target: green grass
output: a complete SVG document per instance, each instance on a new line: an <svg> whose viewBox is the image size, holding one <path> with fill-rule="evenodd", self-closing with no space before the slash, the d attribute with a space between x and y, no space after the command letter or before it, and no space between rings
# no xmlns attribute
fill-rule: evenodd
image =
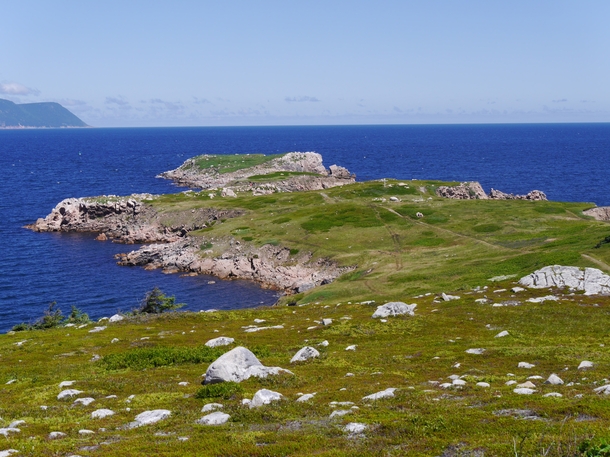
<svg viewBox="0 0 610 457"><path fill-rule="evenodd" d="M277 306L210 313L184 313L139 317L111 325L100 333L87 333L90 327L19 332L0 336L0 427L6 427L12 420L25 419L21 434L8 435L3 449L14 448L25 456L82 455L127 456L134 455L203 456L429 456L452 455L527 456L579 456L582 448L597 452L610 437L610 403L592 390L605 383L610 365L610 297L584 295L566 290L511 291L519 278L545 265L556 264L610 268L610 245L595 246L608 236L608 224L581 217L588 204L555 202L442 200L433 194L438 182L388 180L302 193L211 200L204 195L164 195L151 203L161 216L179 220L200 208L218 207L237 212L214 225L212 230L194 233L199 245L220 254L234 237L243 239L242 250L270 243L289 249L292 257L311 255L313 262L331 262L354 268L333 282L296 295L282 297ZM208 339L227 335L254 352L265 366L280 366L295 374L201 387L202 376L213 359L226 351L202 346ZM74 387L97 400L87 408L56 400L59 381L76 380ZM391 300L417 304L414 317L370 318L376 306ZM221 402L231 421L215 428L197 425L204 403ZM130 430L123 429L141 411L164 408L173 411L170 418L157 424ZM263 388L279 391L285 398L278 404L249 409L241 401ZM539 375L533 396L517 395L507 381L525 382L532 375ZM305 345L317 347L321 357L291 365L290 358ZM330 419L334 402L351 401L358 407L345 416ZM396 397L368 403L361 398L390 387L397 388ZM368 425L361 437L349 437L341 428L351 421ZM94 422L89 415L96 408L113 408L115 416ZM468 382L462 389L438 387L454 374ZM284 327L246 334L256 318L265 319L264 325ZM520 306L495 307L475 301L486 297L493 303L519 300ZM526 299L553 293L561 300L534 304ZM566 384L552 387L542 381L556 372ZM46 438L54 429L68 433L66 439L50 441ZM531 410L539 420L519 419L517 410ZM576 368L583 359L595 362L594 368L585 372ZM441 291L461 297L447 303L438 299ZM297 404L299 394L316 392L314 399ZM490 277L514 274L514 279L491 283ZM516 367L521 360L536 364L530 371ZM486 348L483 355L466 354L468 348ZM92 437L77 434L83 427L96 431ZM104 441L101 451L83 451ZM553 391L562 393L561 398L543 397ZM478 381L490 382L491 388L476 387ZM495 338L502 329L510 332L508 337ZM331 325L320 324L325 317L333 320Z"/></svg>
<svg viewBox="0 0 610 457"><path fill-rule="evenodd" d="M257 154L249 154L245 155L241 154L235 154L233 155L206 155L198 156L192 159L195 165L201 170L209 170L213 169L221 174L229 173L243 169L261 165L274 159L281 157L286 154L275 154L271 155Z"/></svg>

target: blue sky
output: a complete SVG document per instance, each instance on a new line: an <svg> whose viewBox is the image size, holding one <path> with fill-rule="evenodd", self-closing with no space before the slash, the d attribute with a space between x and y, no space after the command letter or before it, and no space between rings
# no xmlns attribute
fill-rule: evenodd
<svg viewBox="0 0 610 457"><path fill-rule="evenodd" d="M427 0L379 1L254 1L72 1L22 0L2 2L0 36L0 97L21 103L57 100L92 126L288 125L323 124L542 122L610 122L610 2L606 0L561 1Z"/></svg>

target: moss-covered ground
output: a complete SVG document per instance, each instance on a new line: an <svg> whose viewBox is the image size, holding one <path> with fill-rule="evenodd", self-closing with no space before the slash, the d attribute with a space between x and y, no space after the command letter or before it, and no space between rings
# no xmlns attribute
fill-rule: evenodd
<svg viewBox="0 0 610 457"><path fill-rule="evenodd" d="M581 215L589 204L515 201L459 201L438 199L434 194L435 181L390 181L361 183L325 191L222 199L192 193L163 196L152 203L167 221L203 206L246 210L243 216L224 220L197 234L207 255L218 255L229 238L256 245L275 243L288 247L295 258L306 252L356 269L330 284L284 299L275 307L206 313L176 313L127 319L90 334L93 326L0 334L0 428L21 419L20 431L0 436L0 451L11 448L26 456L312 456L477 456L576 456L583 441L599 442L610 437L610 400L592 389L605 384L610 364L610 299L562 290L511 291L520 277L549 264L589 266L609 271L610 245L594 246L610 232L608 225ZM237 345L251 349L265 365L288 368L295 374L249 380L215 398L199 384L211 360ZM392 300L418 304L414 316L371 319L376 306ZM203 405L221 402L231 421L221 426L197 425ZM264 387L284 394L283 401L251 410L240 403ZM60 381L75 380L73 387L96 400L87 407L58 399ZM172 416L155 424L132 429L123 427L142 411L168 408ZM290 358L306 344L318 348L320 358L292 365ZM220 335L235 338L233 346L211 350L202 347L205 342ZM522 383L535 374L533 395L517 395L509 381ZM361 398L387 388L396 388L395 397L371 402ZM351 435L342 429L350 421L367 425L363 434ZM248 333L243 330L256 319L266 320L258 325L284 327ZM110 408L117 414L104 419L91 419L92 410ZM441 388L451 375L462 376L465 386ZM555 372L565 383L554 387L543 382ZM532 304L527 299L552 294L559 299ZM295 401L300 393L317 393L312 400L301 404ZM334 409L351 409L348 415L329 419ZM583 359L595 363L591 370L576 369ZM437 298L443 292L461 297L447 302ZM49 440L52 430L67 433L62 439ZM480 356L465 352L473 347L486 349ZM352 402L356 405L333 407L330 402ZM519 361L536 365L530 369L518 368ZM516 306L492 306L508 301L521 303ZM489 279L504 275L513 276L497 282ZM81 429L93 430L93 434L78 434ZM322 325L321 319L332 319L331 325ZM487 382L491 387L478 387L477 382ZM562 397L544 397L554 391ZM505 329L509 336L495 337Z"/></svg>

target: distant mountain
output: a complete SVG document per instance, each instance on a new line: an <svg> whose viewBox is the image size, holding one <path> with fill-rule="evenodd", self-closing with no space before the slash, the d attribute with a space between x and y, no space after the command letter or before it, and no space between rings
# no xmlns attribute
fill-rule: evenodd
<svg viewBox="0 0 610 457"><path fill-rule="evenodd" d="M72 113L61 105L53 102L32 103L24 104L16 104L8 100L0 99L0 128L14 128L18 127L41 128L82 127L88 127L85 123Z"/></svg>

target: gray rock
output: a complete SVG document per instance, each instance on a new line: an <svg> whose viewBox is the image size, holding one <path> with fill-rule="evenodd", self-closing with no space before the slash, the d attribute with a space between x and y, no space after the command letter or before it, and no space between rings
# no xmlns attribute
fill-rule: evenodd
<svg viewBox="0 0 610 457"><path fill-rule="evenodd" d="M521 395L529 395L533 394L536 390L529 388L516 388L512 391L515 393Z"/></svg>
<svg viewBox="0 0 610 457"><path fill-rule="evenodd" d="M221 425L225 423L230 419L230 415L219 411L217 411L200 418L197 422L198 424L203 425Z"/></svg>
<svg viewBox="0 0 610 457"><path fill-rule="evenodd" d="M115 414L115 412L109 409L99 409L97 410L92 412L91 414L91 418L96 419L100 419L105 418L111 416Z"/></svg>
<svg viewBox="0 0 610 457"><path fill-rule="evenodd" d="M360 423L349 423L343 428L344 432L351 434L349 435L354 435L361 434L367 429L367 425Z"/></svg>
<svg viewBox="0 0 610 457"><path fill-rule="evenodd" d="M82 391L74 389L66 389L68 390L64 390L58 394L57 399L60 400L64 400L80 394L82 393Z"/></svg>
<svg viewBox="0 0 610 457"><path fill-rule="evenodd" d="M494 336L496 337L494 338L497 338L504 337L509 335L508 331L503 331Z"/></svg>
<svg viewBox="0 0 610 457"><path fill-rule="evenodd" d="M18 452L20 451L13 449L7 449L9 450L0 451L0 457L8 457L14 454L20 453Z"/></svg>
<svg viewBox="0 0 610 457"><path fill-rule="evenodd" d="M213 348L214 347L219 347L229 345L233 343L235 339L228 337L220 337L209 340L205 344L205 346Z"/></svg>
<svg viewBox="0 0 610 457"><path fill-rule="evenodd" d="M544 383L547 384L556 385L560 385L564 384L564 381L555 374L553 372Z"/></svg>
<svg viewBox="0 0 610 457"><path fill-rule="evenodd" d="M115 314L109 318L108 322L111 323L119 322L125 319L125 317L119 314Z"/></svg>
<svg viewBox="0 0 610 457"><path fill-rule="evenodd" d="M313 399L316 394L317 393L312 393L310 394L305 394L296 399L296 402L305 402L310 400Z"/></svg>
<svg viewBox="0 0 610 457"><path fill-rule="evenodd" d="M384 318L392 316L407 315L413 316L417 304L408 305L402 302L390 302L385 304L378 307L372 316L372 318Z"/></svg>
<svg viewBox="0 0 610 457"><path fill-rule="evenodd" d="M316 349L312 347L306 346L299 350L293 357L289 363L302 362L312 358L316 358L320 356L320 353Z"/></svg>
<svg viewBox="0 0 610 457"><path fill-rule="evenodd" d="M79 398L74 401L74 404L80 404L84 406L86 406L90 404L95 401L95 399L91 397L85 397L83 398Z"/></svg>
<svg viewBox="0 0 610 457"><path fill-rule="evenodd" d="M234 382L240 382L253 377L265 378L270 375L276 375L280 373L294 374L288 370L277 367L265 367L252 352L243 347L239 346L226 353L221 356L209 366L205 374L204 384L210 384L229 381Z"/></svg>
<svg viewBox="0 0 610 457"><path fill-rule="evenodd" d="M536 366L534 365L536 364L532 364L527 362L519 362L518 364L518 368L521 368L530 369Z"/></svg>
<svg viewBox="0 0 610 457"><path fill-rule="evenodd" d="M520 279L519 283L524 286L531 288L548 288L553 287L562 288L567 287L571 289L583 291L585 295L592 295L596 294L605 295L610 295L610 277L598 269L592 268L587 268L583 269L576 267L555 265L545 267L531 274Z"/></svg>
<svg viewBox="0 0 610 457"><path fill-rule="evenodd" d="M52 440L53 439L57 439L62 438L66 436L66 433L55 431L53 432L49 433L48 437Z"/></svg>
<svg viewBox="0 0 610 457"><path fill-rule="evenodd" d="M268 404L272 402L281 400L283 394L266 389L262 389L257 391L248 406L251 408L259 407Z"/></svg>
<svg viewBox="0 0 610 457"><path fill-rule="evenodd" d="M210 403L205 405L204 405L201 411L202 412L207 412L212 411L218 409L222 409L223 407L223 405L219 403Z"/></svg>
<svg viewBox="0 0 610 457"><path fill-rule="evenodd" d="M329 418L332 419L339 417L341 417L345 415L350 414L354 411L350 410L335 410L330 414Z"/></svg>
<svg viewBox="0 0 610 457"><path fill-rule="evenodd" d="M10 433L19 433L22 431L18 428L14 427L8 427L6 428L0 428L0 435L2 435L6 437L8 437Z"/></svg>
<svg viewBox="0 0 610 457"><path fill-rule="evenodd" d="M594 389L594 393L595 392L599 394L610 395L610 384L606 384L608 385L601 386Z"/></svg>
<svg viewBox="0 0 610 457"><path fill-rule="evenodd" d="M152 410L143 412L137 415L132 423L129 424L128 428L134 428L142 426L147 425L153 424L167 418L171 415L171 411L163 409L159 409L157 410Z"/></svg>
<svg viewBox="0 0 610 457"><path fill-rule="evenodd" d="M64 381L60 382L59 387L60 388L69 387L73 385L76 381L70 380L68 381Z"/></svg>
<svg viewBox="0 0 610 457"><path fill-rule="evenodd" d="M593 362L587 361L583 361L579 364L578 368L579 370L582 369L588 369L593 368L594 365Z"/></svg>
<svg viewBox="0 0 610 457"><path fill-rule="evenodd" d="M441 297L445 302L455 300L457 300L461 298L458 296L449 295L443 292L441 295Z"/></svg>
<svg viewBox="0 0 610 457"><path fill-rule="evenodd" d="M465 352L469 354L478 355L484 354L483 353L487 350L483 348L470 348L472 349L467 349Z"/></svg>
<svg viewBox="0 0 610 457"><path fill-rule="evenodd" d="M397 389L395 388L389 388L382 391L363 397L362 400L367 401L373 401L386 398L390 398L395 396L394 393Z"/></svg>

